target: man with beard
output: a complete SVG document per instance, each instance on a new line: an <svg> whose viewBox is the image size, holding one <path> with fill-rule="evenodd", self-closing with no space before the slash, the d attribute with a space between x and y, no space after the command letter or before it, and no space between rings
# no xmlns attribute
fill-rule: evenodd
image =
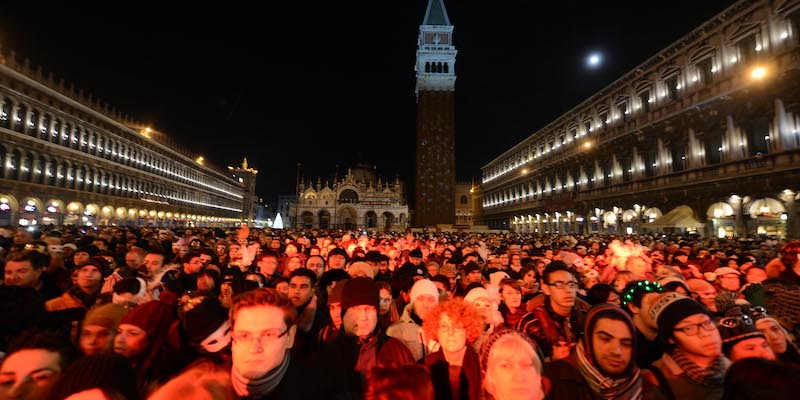
<svg viewBox="0 0 800 400"><path fill-rule="evenodd" d="M549 363L544 373L546 385L550 389L547 398L552 400L571 399L642 399L642 387L640 371L635 362L635 328L632 320L624 311L613 305L603 304L592 308L586 317L586 334L568 358Z"/></svg>
<svg viewBox="0 0 800 400"><path fill-rule="evenodd" d="M414 364L415 361L407 348L398 340L388 336L380 330L377 323L379 304L379 287L371 278L357 277L344 284L341 301L342 315L342 329L338 336L330 343L324 346L311 360L310 365L325 373L316 375L320 378L321 392L326 394L328 398L341 399L360 398L363 378L375 366L389 363L402 364Z"/></svg>

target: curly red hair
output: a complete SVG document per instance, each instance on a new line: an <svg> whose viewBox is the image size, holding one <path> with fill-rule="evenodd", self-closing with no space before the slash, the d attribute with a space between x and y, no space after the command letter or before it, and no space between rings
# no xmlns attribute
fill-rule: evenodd
<svg viewBox="0 0 800 400"><path fill-rule="evenodd" d="M470 304L460 298L456 298L451 300L439 303L429 314L423 323L422 330L429 336L438 341L438 330L442 315L446 314L453 322L454 324L463 326L467 333L467 343L471 344L480 338L484 325L483 319L477 310Z"/></svg>

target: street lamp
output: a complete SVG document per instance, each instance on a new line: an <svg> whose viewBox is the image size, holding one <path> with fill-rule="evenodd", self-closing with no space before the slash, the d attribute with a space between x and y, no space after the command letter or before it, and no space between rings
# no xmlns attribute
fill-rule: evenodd
<svg viewBox="0 0 800 400"><path fill-rule="evenodd" d="M759 80L765 77L767 72L765 68L763 67L755 67L751 72L751 77L754 79Z"/></svg>

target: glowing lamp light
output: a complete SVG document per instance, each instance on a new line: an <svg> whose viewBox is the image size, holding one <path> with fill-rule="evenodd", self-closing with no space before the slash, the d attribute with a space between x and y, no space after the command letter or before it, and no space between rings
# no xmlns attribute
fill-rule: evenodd
<svg viewBox="0 0 800 400"><path fill-rule="evenodd" d="M780 217L781 220L786 221L788 219L788 215L784 213L785 214L781 214Z"/></svg>
<svg viewBox="0 0 800 400"><path fill-rule="evenodd" d="M730 60L731 63L736 63L738 61L737 57L732 57Z"/></svg>
<svg viewBox="0 0 800 400"><path fill-rule="evenodd" d="M760 45L756 45L755 48L756 51L760 51L762 50L762 46L759 44Z"/></svg>
<svg viewBox="0 0 800 400"><path fill-rule="evenodd" d="M760 213L765 214L770 212L770 210L768 206L763 206L759 208Z"/></svg>
<svg viewBox="0 0 800 400"><path fill-rule="evenodd" d="M759 80L765 77L766 73L766 72L765 68L761 67L757 67L753 69L751 73L751 77L755 79L759 79Z"/></svg>

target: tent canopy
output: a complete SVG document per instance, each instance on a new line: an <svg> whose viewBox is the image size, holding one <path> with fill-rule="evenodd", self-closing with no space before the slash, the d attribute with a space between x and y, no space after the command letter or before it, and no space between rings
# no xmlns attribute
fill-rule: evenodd
<svg viewBox="0 0 800 400"><path fill-rule="evenodd" d="M694 211L688 206L682 205L679 206L650 223L643 224L643 227L648 228L682 228L686 229L691 228L701 228L705 226L705 224L698 221L694 214Z"/></svg>

